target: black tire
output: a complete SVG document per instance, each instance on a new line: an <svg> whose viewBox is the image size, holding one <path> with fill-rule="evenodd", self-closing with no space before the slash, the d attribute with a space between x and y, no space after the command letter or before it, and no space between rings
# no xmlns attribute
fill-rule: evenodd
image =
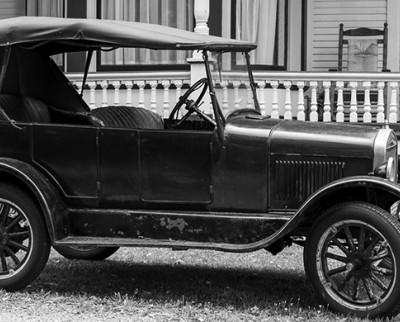
<svg viewBox="0 0 400 322"><path fill-rule="evenodd" d="M18 188L12 185L0 184L0 288L10 291L20 290L34 280L42 271L48 259L50 250L50 243L43 217L33 200L24 192Z"/></svg>
<svg viewBox="0 0 400 322"><path fill-rule="evenodd" d="M318 296L331 308L336 311L360 317L393 316L399 312L400 296L400 225L397 219L379 207L364 202L350 202L337 205L327 210L320 220L316 222L306 243L304 254L304 264L306 273Z"/></svg>
<svg viewBox="0 0 400 322"><path fill-rule="evenodd" d="M66 258L71 259L94 260L103 260L107 258L116 252L120 247L100 247L92 246L94 247L78 246L54 246L54 249L60 254Z"/></svg>
<svg viewBox="0 0 400 322"><path fill-rule="evenodd" d="M123 128L134 129L138 128L143 129L164 129L163 119L157 114L151 111L146 109L126 106L109 106L105 107L97 108L91 111L91 115L98 119L103 123L105 127L118 128Z"/></svg>

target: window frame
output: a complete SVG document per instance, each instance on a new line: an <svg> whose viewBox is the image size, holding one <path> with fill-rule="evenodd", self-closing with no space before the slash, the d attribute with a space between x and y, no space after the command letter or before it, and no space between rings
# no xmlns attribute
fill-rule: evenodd
<svg viewBox="0 0 400 322"><path fill-rule="evenodd" d="M169 70L174 71L190 71L190 63L182 64L119 64L101 64L101 51L97 49L96 54L96 67L97 71L102 72L109 72L116 71L114 72L127 71L165 71ZM96 19L102 19L102 7L101 0L96 0ZM194 11L193 14L194 17Z"/></svg>
<svg viewBox="0 0 400 322"><path fill-rule="evenodd" d="M289 29L289 21L288 23L289 15L289 0L285 0L285 9L284 16L285 14L284 33L284 64L281 66L277 65L278 57L278 46L275 46L273 56L274 64L270 65L264 64L252 64L252 69L255 71L273 70L278 71L286 71L288 64L288 49L289 41L288 43ZM231 19L230 17L231 24L230 28L231 32L231 37L236 40L236 8L237 0L232 0L231 11ZM232 55L231 62L231 70L235 71L242 70L246 70L246 66L237 64L236 55ZM279 22L277 19L276 24L277 31L279 27ZM275 35L275 43L277 42L278 32Z"/></svg>

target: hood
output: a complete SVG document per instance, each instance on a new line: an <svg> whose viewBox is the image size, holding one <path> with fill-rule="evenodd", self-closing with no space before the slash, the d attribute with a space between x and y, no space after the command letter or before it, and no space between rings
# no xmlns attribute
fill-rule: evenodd
<svg viewBox="0 0 400 322"><path fill-rule="evenodd" d="M374 142L378 132L378 127L344 124L338 123L307 122L291 120L280 120L265 118L255 115L242 115L227 120L225 131L225 138L239 136L248 141L268 139L271 154L292 155L304 155L345 157L354 156L362 158L373 158L374 146Z"/></svg>

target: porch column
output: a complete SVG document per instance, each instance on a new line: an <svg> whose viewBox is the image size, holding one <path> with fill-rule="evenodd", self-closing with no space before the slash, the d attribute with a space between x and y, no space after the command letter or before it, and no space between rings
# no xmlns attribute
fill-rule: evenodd
<svg viewBox="0 0 400 322"><path fill-rule="evenodd" d="M196 24L194 30L195 34L196 33L207 35L209 34L208 19L209 19L210 9L209 0L194 0L194 15ZM202 51L194 51L192 57L187 60L190 64L190 79L191 85L201 78L206 77L206 73L203 62L202 55ZM209 95L206 94L203 99L204 101L204 108L205 113L210 114L211 112L211 108Z"/></svg>

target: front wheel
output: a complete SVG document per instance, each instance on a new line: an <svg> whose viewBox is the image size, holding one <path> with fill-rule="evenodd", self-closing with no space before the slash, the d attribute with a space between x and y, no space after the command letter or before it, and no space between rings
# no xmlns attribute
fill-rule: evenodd
<svg viewBox="0 0 400 322"><path fill-rule="evenodd" d="M60 254L65 257L69 259L95 260L103 260L107 258L116 252L120 247L108 247L86 246L54 246L54 249Z"/></svg>
<svg viewBox="0 0 400 322"><path fill-rule="evenodd" d="M316 292L327 305L336 311L361 317L387 316L394 315L398 312L400 301L400 277L399 273L400 265L400 225L396 219L381 208L367 203L353 202L338 205L329 209L314 226L307 241L304 252L304 263L306 272Z"/></svg>

